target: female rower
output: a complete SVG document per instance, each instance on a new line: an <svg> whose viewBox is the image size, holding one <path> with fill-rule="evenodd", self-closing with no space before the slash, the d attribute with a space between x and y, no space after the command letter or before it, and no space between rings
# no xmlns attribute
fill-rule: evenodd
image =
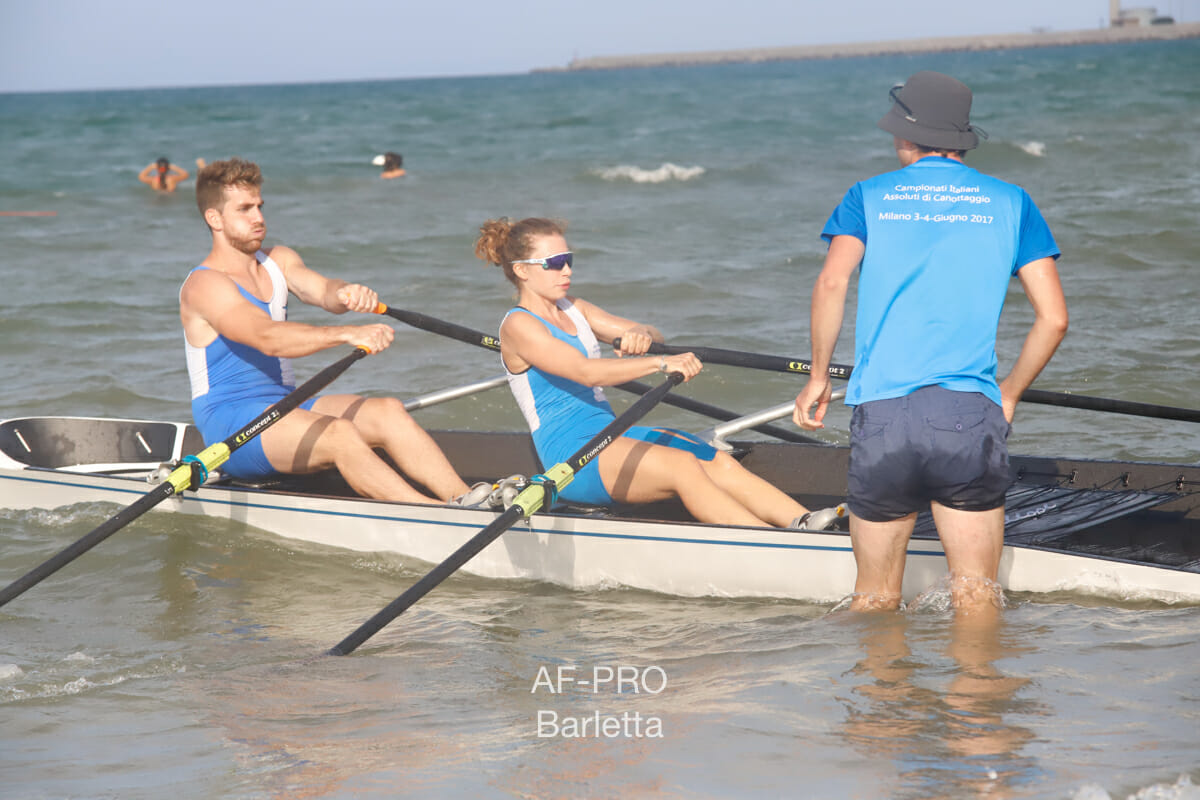
<svg viewBox="0 0 1200 800"><path fill-rule="evenodd" d="M695 355L645 356L652 341L664 340L658 329L617 316L569 294L573 260L560 222L535 217L513 223L504 217L483 224L475 249L477 257L500 267L519 292L518 305L507 313L501 325L501 353L510 387L529 424L543 469L564 461L616 417L600 387L616 385L661 372L680 372L690 381L703 367ZM689 512L700 522L755 526L800 524L807 512L805 507L725 454L689 434L669 429L634 426L579 472L559 494L565 500L596 505L648 503L678 496ZM620 337L617 359L601 358L597 339L609 343Z"/></svg>

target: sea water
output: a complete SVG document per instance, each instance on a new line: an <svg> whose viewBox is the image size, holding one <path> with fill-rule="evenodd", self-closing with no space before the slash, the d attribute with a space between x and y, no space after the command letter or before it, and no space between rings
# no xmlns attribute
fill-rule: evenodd
<svg viewBox="0 0 1200 800"><path fill-rule="evenodd" d="M387 82L0 96L0 212L53 211L53 216L0 216L0 417L43 414L188 419L189 392L177 311L178 284L210 247L187 180L175 195L155 195L135 180L138 169L163 154L194 173L193 160L243 156L263 165L269 244L288 243L317 271L370 284L385 302L494 334L513 291L471 253L479 225L493 216L565 218L576 259L572 290L611 311L659 326L672 341L808 358L809 296L825 250L818 231L852 182L896 166L889 136L875 127L892 85L922 68L951 72L975 89L973 119L991 135L967 163L1029 189L1057 236L1072 328L1037 388L1177 406L1200 405L1196 208L1200 207L1200 41L972 53ZM298 544L224 522L148 515L0 611L0 796L9 797L986 797L1195 799L1200 791L1200 608L1063 596L1012 596L998 627L982 637L935 605L867 619L795 601L675 598L619 588L579 593L544 584L453 577L347 659L318 657L425 572L425 563ZM1018 453L1194 463L1200 459L1200 432L1194 424L1022 404L1010 445ZM408 397L501 374L496 354L397 324L396 344L339 377L336 389ZM0 512L0 581L8 583L110 517L113 506L89 505L51 511ZM796 377L713 366L678 392L743 413L787 402L800 387ZM503 390L416 412L432 428L521 430L520 414ZM1032 316L1016 281L999 330L1001 371L1013 362ZM370 160L387 149L403 153L407 177L383 182ZM712 421L663 407L653 421L700 430ZM848 413L835 409L823 438L844 444ZM341 355L334 350L296 363L301 380ZM851 363L854 343L847 323L835 360ZM334 321L294 301L293 319Z"/></svg>

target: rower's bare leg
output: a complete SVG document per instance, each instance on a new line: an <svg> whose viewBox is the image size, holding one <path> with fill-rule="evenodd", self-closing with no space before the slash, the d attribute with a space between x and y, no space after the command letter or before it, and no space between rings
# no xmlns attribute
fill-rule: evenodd
<svg viewBox="0 0 1200 800"><path fill-rule="evenodd" d="M951 600L957 610L967 612L982 612L1001 603L1001 590L997 581L1000 561L1003 549L1004 513L1003 506L987 511L966 511L950 508L935 502L931 507L934 520L945 551L951 579Z"/></svg>
<svg viewBox="0 0 1200 800"><path fill-rule="evenodd" d="M699 461L713 481L759 517L775 527L787 527L796 518L806 513L808 509L772 484L746 469L735 459L726 453L720 451L712 461Z"/></svg>
<svg viewBox="0 0 1200 800"><path fill-rule="evenodd" d="M907 545L914 527L917 514L913 513L899 519L885 522L875 522L864 520L850 513L851 540L857 567L857 575L851 609L860 611L897 609L900 603Z"/></svg>
<svg viewBox="0 0 1200 800"><path fill-rule="evenodd" d="M282 473L308 473L334 466L356 493L367 497L399 502L436 503L440 501L418 491L377 455L351 421L302 409L294 409L261 435L264 452L271 464Z"/></svg>
<svg viewBox="0 0 1200 800"><path fill-rule="evenodd" d="M319 398L313 410L349 419L357 427L366 443L371 447L382 447L405 475L427 487L435 496L445 501L466 493L469 488L455 470L431 436L405 410L402 402L394 398L364 398L354 395L330 395Z"/></svg>
<svg viewBox="0 0 1200 800"><path fill-rule="evenodd" d="M690 513L700 522L749 526L767 526L766 522L754 514L735 498L713 482L694 455L684 451L627 438L620 438L605 448L598 458L602 482L615 500L630 503L646 503L678 496Z"/></svg>

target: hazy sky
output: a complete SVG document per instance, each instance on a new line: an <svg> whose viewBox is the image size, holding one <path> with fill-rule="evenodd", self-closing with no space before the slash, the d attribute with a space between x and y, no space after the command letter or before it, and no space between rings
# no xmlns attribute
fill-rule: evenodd
<svg viewBox="0 0 1200 800"><path fill-rule="evenodd" d="M321 0L210 0L204 3L152 0L0 0L0 92L75 89L210 85L511 73L542 67L562 67L575 57L903 39L916 37L1097 28L1107 21L1109 0L928 0L918 3L889 0L517 0ZM1158 11L1182 21L1200 21L1200 0L1158 0ZM1155 1L1125 0L1126 7Z"/></svg>

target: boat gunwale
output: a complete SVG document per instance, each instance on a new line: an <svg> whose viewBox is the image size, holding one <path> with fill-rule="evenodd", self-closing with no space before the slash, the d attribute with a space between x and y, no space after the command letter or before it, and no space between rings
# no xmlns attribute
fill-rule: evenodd
<svg viewBox="0 0 1200 800"><path fill-rule="evenodd" d="M602 515L567 511L545 511L533 516L515 532L615 540L632 540L668 543L839 552L852 552L847 530L809 531L659 519L648 517L607 514ZM228 497L202 497L195 490L175 497L175 501L200 505L361 519L390 523L403 523L478 530L499 513L491 510L427 505L218 482L201 487L211 493L220 492ZM631 525L723 531L745 531L748 537L777 537L820 536L846 541L840 546L781 541L740 540L697 537L637 535L603 531L564 530L531 522L542 518L578 521L607 525ZM69 477L74 488L141 496L149 485L143 477L105 473L92 473L41 467L29 467L17 470L0 467L0 480L30 481L63 486L65 481L31 477L48 474ZM321 503L357 504L418 509L431 509L488 516L485 520L459 521L290 506L234 499L236 493L262 497L289 497ZM1193 574L1198 571L1171 564L1155 564L1103 553L1080 553L1043 544L1005 541L1005 548L1028 550ZM932 549L906 549L907 555L944 557L944 552L935 534L926 536L914 535L911 541L929 543ZM74 482L83 478L129 483L131 488L89 485ZM259 527L265 533L285 539L293 538ZM202 514L220 520L227 516ZM77 504L68 502L59 508Z"/></svg>

